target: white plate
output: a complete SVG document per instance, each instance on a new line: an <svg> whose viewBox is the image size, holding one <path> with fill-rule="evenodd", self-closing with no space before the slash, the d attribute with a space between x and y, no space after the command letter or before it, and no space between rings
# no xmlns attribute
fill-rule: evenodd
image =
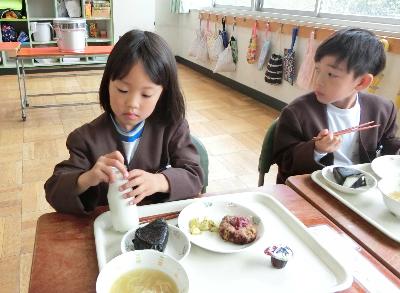
<svg viewBox="0 0 400 293"><path fill-rule="evenodd" d="M336 181L333 174L333 168L338 166L328 166L322 169L322 175L326 182L332 187L344 193L357 194L365 192L377 186L377 181L372 175L365 171L354 168L350 166L343 166L350 169L354 169L358 171L359 171L365 175L367 185L363 187L355 188L346 187L336 183Z"/></svg>
<svg viewBox="0 0 400 293"><path fill-rule="evenodd" d="M323 177L321 170L312 172L311 177L314 182L315 182L330 194L363 218L372 225L392 239L400 243L400 219L391 213L382 200L382 194L378 188L373 188L364 193L356 194L347 194L339 191L331 187ZM369 164L361 164L354 166L356 169L373 173Z"/></svg>
<svg viewBox="0 0 400 293"><path fill-rule="evenodd" d="M372 170L381 178L388 177L400 178L400 155L387 155L376 158L372 161L371 166Z"/></svg>
<svg viewBox="0 0 400 293"><path fill-rule="evenodd" d="M176 260L179 261L183 260L189 253L190 249L190 242L186 234L181 231L180 229L173 225L169 224L168 225L169 232L168 241L164 251L165 254L170 256ZM135 238L135 234L137 227L127 232L123 237L121 241L121 249L122 253L124 253L135 250L132 240ZM146 226L148 223L140 225L140 227Z"/></svg>
<svg viewBox="0 0 400 293"><path fill-rule="evenodd" d="M195 202L183 209L178 218L178 225L181 230L188 234L190 241L194 244L210 251L222 253L234 253L242 251L250 247L258 241L263 235L264 231L264 227L260 217L250 209L240 204L228 201L203 201L199 202ZM189 223L193 218L197 218L201 219L205 218L213 220L218 226L222 219L225 215L236 216L245 216L250 217L257 230L257 236L255 240L248 244L240 245L229 242L222 239L218 232L213 232L205 231L198 235L190 235Z"/></svg>

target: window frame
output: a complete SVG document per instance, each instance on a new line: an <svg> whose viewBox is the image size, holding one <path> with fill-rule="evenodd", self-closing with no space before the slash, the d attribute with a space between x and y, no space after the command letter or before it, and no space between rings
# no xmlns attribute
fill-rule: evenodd
<svg viewBox="0 0 400 293"><path fill-rule="evenodd" d="M297 21L305 21L317 24L317 25L340 26L358 26L375 31L388 33L395 36L400 36L400 19L391 17L379 16L370 16L346 14L326 13L322 13L320 12L322 0L315 0L315 7L314 11L293 10L287 9L264 8L256 9L255 7L256 3L260 1L263 5L264 0L252 0L252 7L243 6L223 5L214 3L213 10L223 11L227 10L231 14L235 9L241 12L246 11L255 15L268 17L271 16L278 19L284 19L290 16L290 20Z"/></svg>

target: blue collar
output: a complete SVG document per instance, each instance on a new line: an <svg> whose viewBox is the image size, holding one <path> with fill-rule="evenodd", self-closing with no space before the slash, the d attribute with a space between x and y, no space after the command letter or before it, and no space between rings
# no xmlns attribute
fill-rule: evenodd
<svg viewBox="0 0 400 293"><path fill-rule="evenodd" d="M118 122L114 120L113 116L110 114L111 119L116 129L121 140L127 142L133 142L142 136L143 130L144 130L145 120L144 120L136 125L135 126L131 131L127 131L122 128L118 123Z"/></svg>

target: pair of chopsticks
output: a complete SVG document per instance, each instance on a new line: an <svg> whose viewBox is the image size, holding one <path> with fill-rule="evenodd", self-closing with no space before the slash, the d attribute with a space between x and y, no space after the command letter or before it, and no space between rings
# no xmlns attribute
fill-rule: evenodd
<svg viewBox="0 0 400 293"><path fill-rule="evenodd" d="M334 136L337 136L346 134L359 131L363 131L369 129L375 128L380 126L380 124L376 124L374 125L372 124L376 121L372 121L365 123L345 129L338 131L333 133ZM316 141L320 140L324 137L322 136L320 137L313 137L313 140Z"/></svg>
<svg viewBox="0 0 400 293"><path fill-rule="evenodd" d="M140 218L139 222L142 223L146 223L154 221L154 220L164 218L162 219L168 220L176 218L179 216L180 211L178 211L174 212L166 213L154 215Z"/></svg>

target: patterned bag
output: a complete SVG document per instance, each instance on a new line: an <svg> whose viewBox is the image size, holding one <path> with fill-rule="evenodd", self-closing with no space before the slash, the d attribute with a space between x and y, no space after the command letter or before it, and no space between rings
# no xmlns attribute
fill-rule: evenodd
<svg viewBox="0 0 400 293"><path fill-rule="evenodd" d="M17 40L17 33L15 29L12 25L7 23L3 23L2 25L1 23L1 30L2 38L3 42L16 42Z"/></svg>
<svg viewBox="0 0 400 293"><path fill-rule="evenodd" d="M273 85L278 85L282 83L283 65L282 57L279 53L281 50L281 42L283 25L281 24L280 32L276 34L279 38L278 53L276 53L272 54L268 62L267 67L265 74L265 82L269 83Z"/></svg>
<svg viewBox="0 0 400 293"><path fill-rule="evenodd" d="M256 62L256 58L257 40L257 22L255 21L253 26L251 38L250 39L246 57L248 63L251 64L255 63Z"/></svg>
<svg viewBox="0 0 400 293"><path fill-rule="evenodd" d="M207 39L207 32L203 32L201 35L201 37L200 41L198 45L197 51L196 60L200 61L204 63L208 62L209 56L208 57Z"/></svg>
<svg viewBox="0 0 400 293"><path fill-rule="evenodd" d="M299 87L305 90L312 90L313 88L314 76L315 67L314 56L316 51L315 40L315 33L316 32L312 31L309 38L307 50L305 54L304 60L300 67L297 78L296 83Z"/></svg>
<svg viewBox="0 0 400 293"><path fill-rule="evenodd" d="M294 27L292 31L292 37L291 46L289 49L285 49L284 51L283 64L283 79L287 81L292 85L293 85L295 77L295 54L294 47L296 40L298 32L298 27Z"/></svg>
<svg viewBox="0 0 400 293"><path fill-rule="evenodd" d="M278 54L272 54L268 62L267 69L265 73L265 82L275 85L281 84L282 82L282 73L283 69L282 56Z"/></svg>
<svg viewBox="0 0 400 293"><path fill-rule="evenodd" d="M214 32L211 32L209 23L209 19L207 22L207 48L209 56L210 60L211 59L212 49L216 40L217 40L218 36L218 34L216 26L216 21L215 24Z"/></svg>
<svg viewBox="0 0 400 293"><path fill-rule="evenodd" d="M238 61L238 49L237 40L235 36L235 32L236 24L235 22L233 25L232 34L232 36L231 36L229 44L231 48L233 61L236 65Z"/></svg>
<svg viewBox="0 0 400 293"><path fill-rule="evenodd" d="M271 42L269 37L270 37L269 27L269 23L267 23L266 28L265 40L262 48L260 54L258 62L258 69L261 70L262 70L264 66L267 59L268 54L270 47Z"/></svg>

